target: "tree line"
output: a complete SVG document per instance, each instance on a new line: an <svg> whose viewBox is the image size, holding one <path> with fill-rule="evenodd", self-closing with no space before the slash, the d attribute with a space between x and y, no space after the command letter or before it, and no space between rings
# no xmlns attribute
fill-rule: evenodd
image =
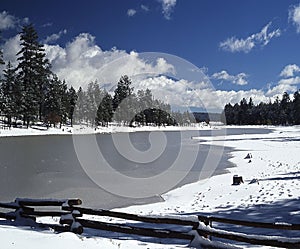
<svg viewBox="0 0 300 249"><path fill-rule="evenodd" d="M39 41L38 35L33 25L24 25L20 34L21 49L17 54L18 65L14 67L11 62L7 62L3 71L0 87L0 114L5 117L5 121L9 127L20 125L28 127L39 122L47 126L67 124L71 125L75 124L84 124L92 126L106 126L113 121L131 126L135 124L142 125L182 125L193 122L193 116L189 113L172 112L170 105L154 98L150 90L146 89L134 91L130 78L126 75L121 76L112 95L105 90L101 88L97 81L89 83L85 91L82 87L77 90L72 87L68 87L66 82L60 79L51 69L51 65L46 56L45 50L43 46ZM2 51L0 51L0 64L5 64Z"/></svg>
<svg viewBox="0 0 300 249"><path fill-rule="evenodd" d="M223 113L226 119L226 123L229 125L300 125L300 91L296 91L293 95L292 100L287 92L285 92L280 100L278 96L274 102L264 103L262 101L259 105L254 105L251 97L248 102L244 97L240 102L233 105L229 103L225 105Z"/></svg>

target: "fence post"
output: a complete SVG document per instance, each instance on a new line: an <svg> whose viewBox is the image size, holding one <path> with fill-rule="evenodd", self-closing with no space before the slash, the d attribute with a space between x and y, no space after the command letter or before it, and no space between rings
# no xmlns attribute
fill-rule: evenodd
<svg viewBox="0 0 300 249"><path fill-rule="evenodd" d="M67 214L61 215L60 221L60 224L64 225L64 224L68 225L71 232L78 234L82 234L83 232L83 227L80 222L78 222L76 218L82 216L82 214L80 211L76 210L74 210L73 205L78 205L82 203L80 202L82 201L74 203L69 201L63 204L62 207L68 207L70 210L71 211Z"/></svg>

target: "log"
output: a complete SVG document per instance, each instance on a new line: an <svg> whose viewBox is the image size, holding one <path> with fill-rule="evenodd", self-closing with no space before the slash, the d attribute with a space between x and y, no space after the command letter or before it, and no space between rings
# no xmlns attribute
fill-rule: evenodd
<svg viewBox="0 0 300 249"><path fill-rule="evenodd" d="M82 203L83 202L79 199L60 200L48 199L43 200L33 199L16 199L15 202L22 206L61 206L66 205L66 204L70 206L77 205L81 205Z"/></svg>
<svg viewBox="0 0 300 249"><path fill-rule="evenodd" d="M199 224L199 223L194 221L188 220L184 220L172 218L162 217L152 217L140 216L138 215L125 213L106 210L100 209L93 209L78 207L74 208L66 207L62 207L62 209L67 211L76 210L83 214L105 216L124 219L137 221L150 223L163 224L170 224L186 226L192 226L193 228L197 228Z"/></svg>
<svg viewBox="0 0 300 249"><path fill-rule="evenodd" d="M257 236L257 238L254 234L251 238L249 236L245 235L243 237L242 233L241 235L238 234L221 231L217 231L205 230L197 229L198 234L203 237L207 236L211 236L229 240L243 242L255 245L270 246L276 247L287 248L295 249L300 248L300 242L294 242L282 241L271 236Z"/></svg>
<svg viewBox="0 0 300 249"><path fill-rule="evenodd" d="M198 217L199 221L206 222L204 221L211 222L215 222L231 224L239 226L243 226L261 228L271 229L290 230L300 230L300 224L289 224L277 223L279 224L273 223L268 223L260 222L248 221L236 220L224 218L208 216L198 215Z"/></svg>
<svg viewBox="0 0 300 249"><path fill-rule="evenodd" d="M135 227L124 225L117 224L113 224L97 221L93 221L81 219L77 219L78 222L84 227L109 231L120 233L131 234L140 235L149 237L162 238L169 238L178 239L189 240L191 241L194 237L194 236L186 233L182 233L177 231L164 230L147 228Z"/></svg>
<svg viewBox="0 0 300 249"><path fill-rule="evenodd" d="M16 203L0 203L0 208L10 209L14 209L16 210L20 208L21 208L21 206ZM28 207L22 207L23 211L24 210L28 210L32 211L35 209Z"/></svg>

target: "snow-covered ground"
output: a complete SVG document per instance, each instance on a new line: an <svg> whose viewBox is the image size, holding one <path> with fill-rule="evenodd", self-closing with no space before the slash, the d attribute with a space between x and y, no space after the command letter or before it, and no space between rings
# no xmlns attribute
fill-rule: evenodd
<svg viewBox="0 0 300 249"><path fill-rule="evenodd" d="M61 135L84 134L94 134L122 132L126 132L149 131L172 131L185 130L212 129L221 125L217 123L210 125L206 125L205 123L193 124L189 126L185 126L181 127L177 126L145 126L135 127L121 126L113 123L106 127L99 127L95 128L91 127L87 127L86 125L74 125L73 127L67 126L63 126L60 128L52 128L46 129L46 127L37 126L33 126L28 128L22 128L0 129L0 137L17 136L24 136L45 135Z"/></svg>
<svg viewBox="0 0 300 249"><path fill-rule="evenodd" d="M214 176L209 179L186 185L178 189L173 190L163 195L164 202L118 209L118 211L147 215L208 214L251 221L300 223L300 213L299 209L300 199L300 156L299 152L300 146L300 126L296 127L273 127L273 133L267 134L232 135L215 139L208 137L194 138L205 144L221 144L236 148L230 160L237 166L229 169L229 173ZM1 248L76 248L186 248L187 244L174 245L170 242L156 243L150 240L139 241L132 237L114 238L107 236L103 238L96 236L87 237L83 234L79 236L69 233L55 234L51 232L34 231L28 228L24 229L0 225L0 232ZM243 177L244 183L236 186L232 185L232 179L235 174ZM244 159L248 153L252 155L252 159ZM258 182L250 184L253 179L257 178ZM263 248L258 246L248 246L252 248ZM277 235L285 235L282 231Z"/></svg>

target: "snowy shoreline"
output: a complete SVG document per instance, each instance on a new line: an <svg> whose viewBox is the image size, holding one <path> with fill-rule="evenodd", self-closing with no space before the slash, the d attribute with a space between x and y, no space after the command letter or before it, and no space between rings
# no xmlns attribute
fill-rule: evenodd
<svg viewBox="0 0 300 249"><path fill-rule="evenodd" d="M119 211L145 215L166 215L207 213L212 215L251 220L257 221L274 222L300 223L299 201L300 191L300 156L299 152L300 126L292 127L272 127L273 132L266 134L257 134L235 135L220 137L216 139L209 137L194 138L201 144L207 144L222 145L234 148L230 161L237 166L228 169L229 173L214 176L208 179L186 185L162 195L164 202L114 209ZM105 248L183 248L187 245L175 245L171 243L159 244L150 242L138 241L128 236L128 240L96 237L88 238L84 236L77 236L69 233L55 234L11 227L0 225L0 235L4 248L62 248ZM243 176L244 184L233 186L232 181L233 174ZM249 152L252 156L251 161L245 158ZM253 179L257 179L258 183L249 184ZM271 248L263 247L247 246L251 248ZM42 246L40 241L47 241Z"/></svg>
<svg viewBox="0 0 300 249"><path fill-rule="evenodd" d="M113 125L106 127L102 127L94 128L81 125L74 125L74 127L66 126L62 126L62 128L56 128L42 129L38 127L34 128L18 128L4 129L0 129L0 138L3 137L31 136L38 136L57 135L79 135L102 134L106 134L124 132L136 132L159 131L176 131L199 130L206 130L217 129L224 126L216 125L218 126L212 125L213 126L207 125L203 123L199 123L201 124L197 124L190 126L150 126L132 127Z"/></svg>

